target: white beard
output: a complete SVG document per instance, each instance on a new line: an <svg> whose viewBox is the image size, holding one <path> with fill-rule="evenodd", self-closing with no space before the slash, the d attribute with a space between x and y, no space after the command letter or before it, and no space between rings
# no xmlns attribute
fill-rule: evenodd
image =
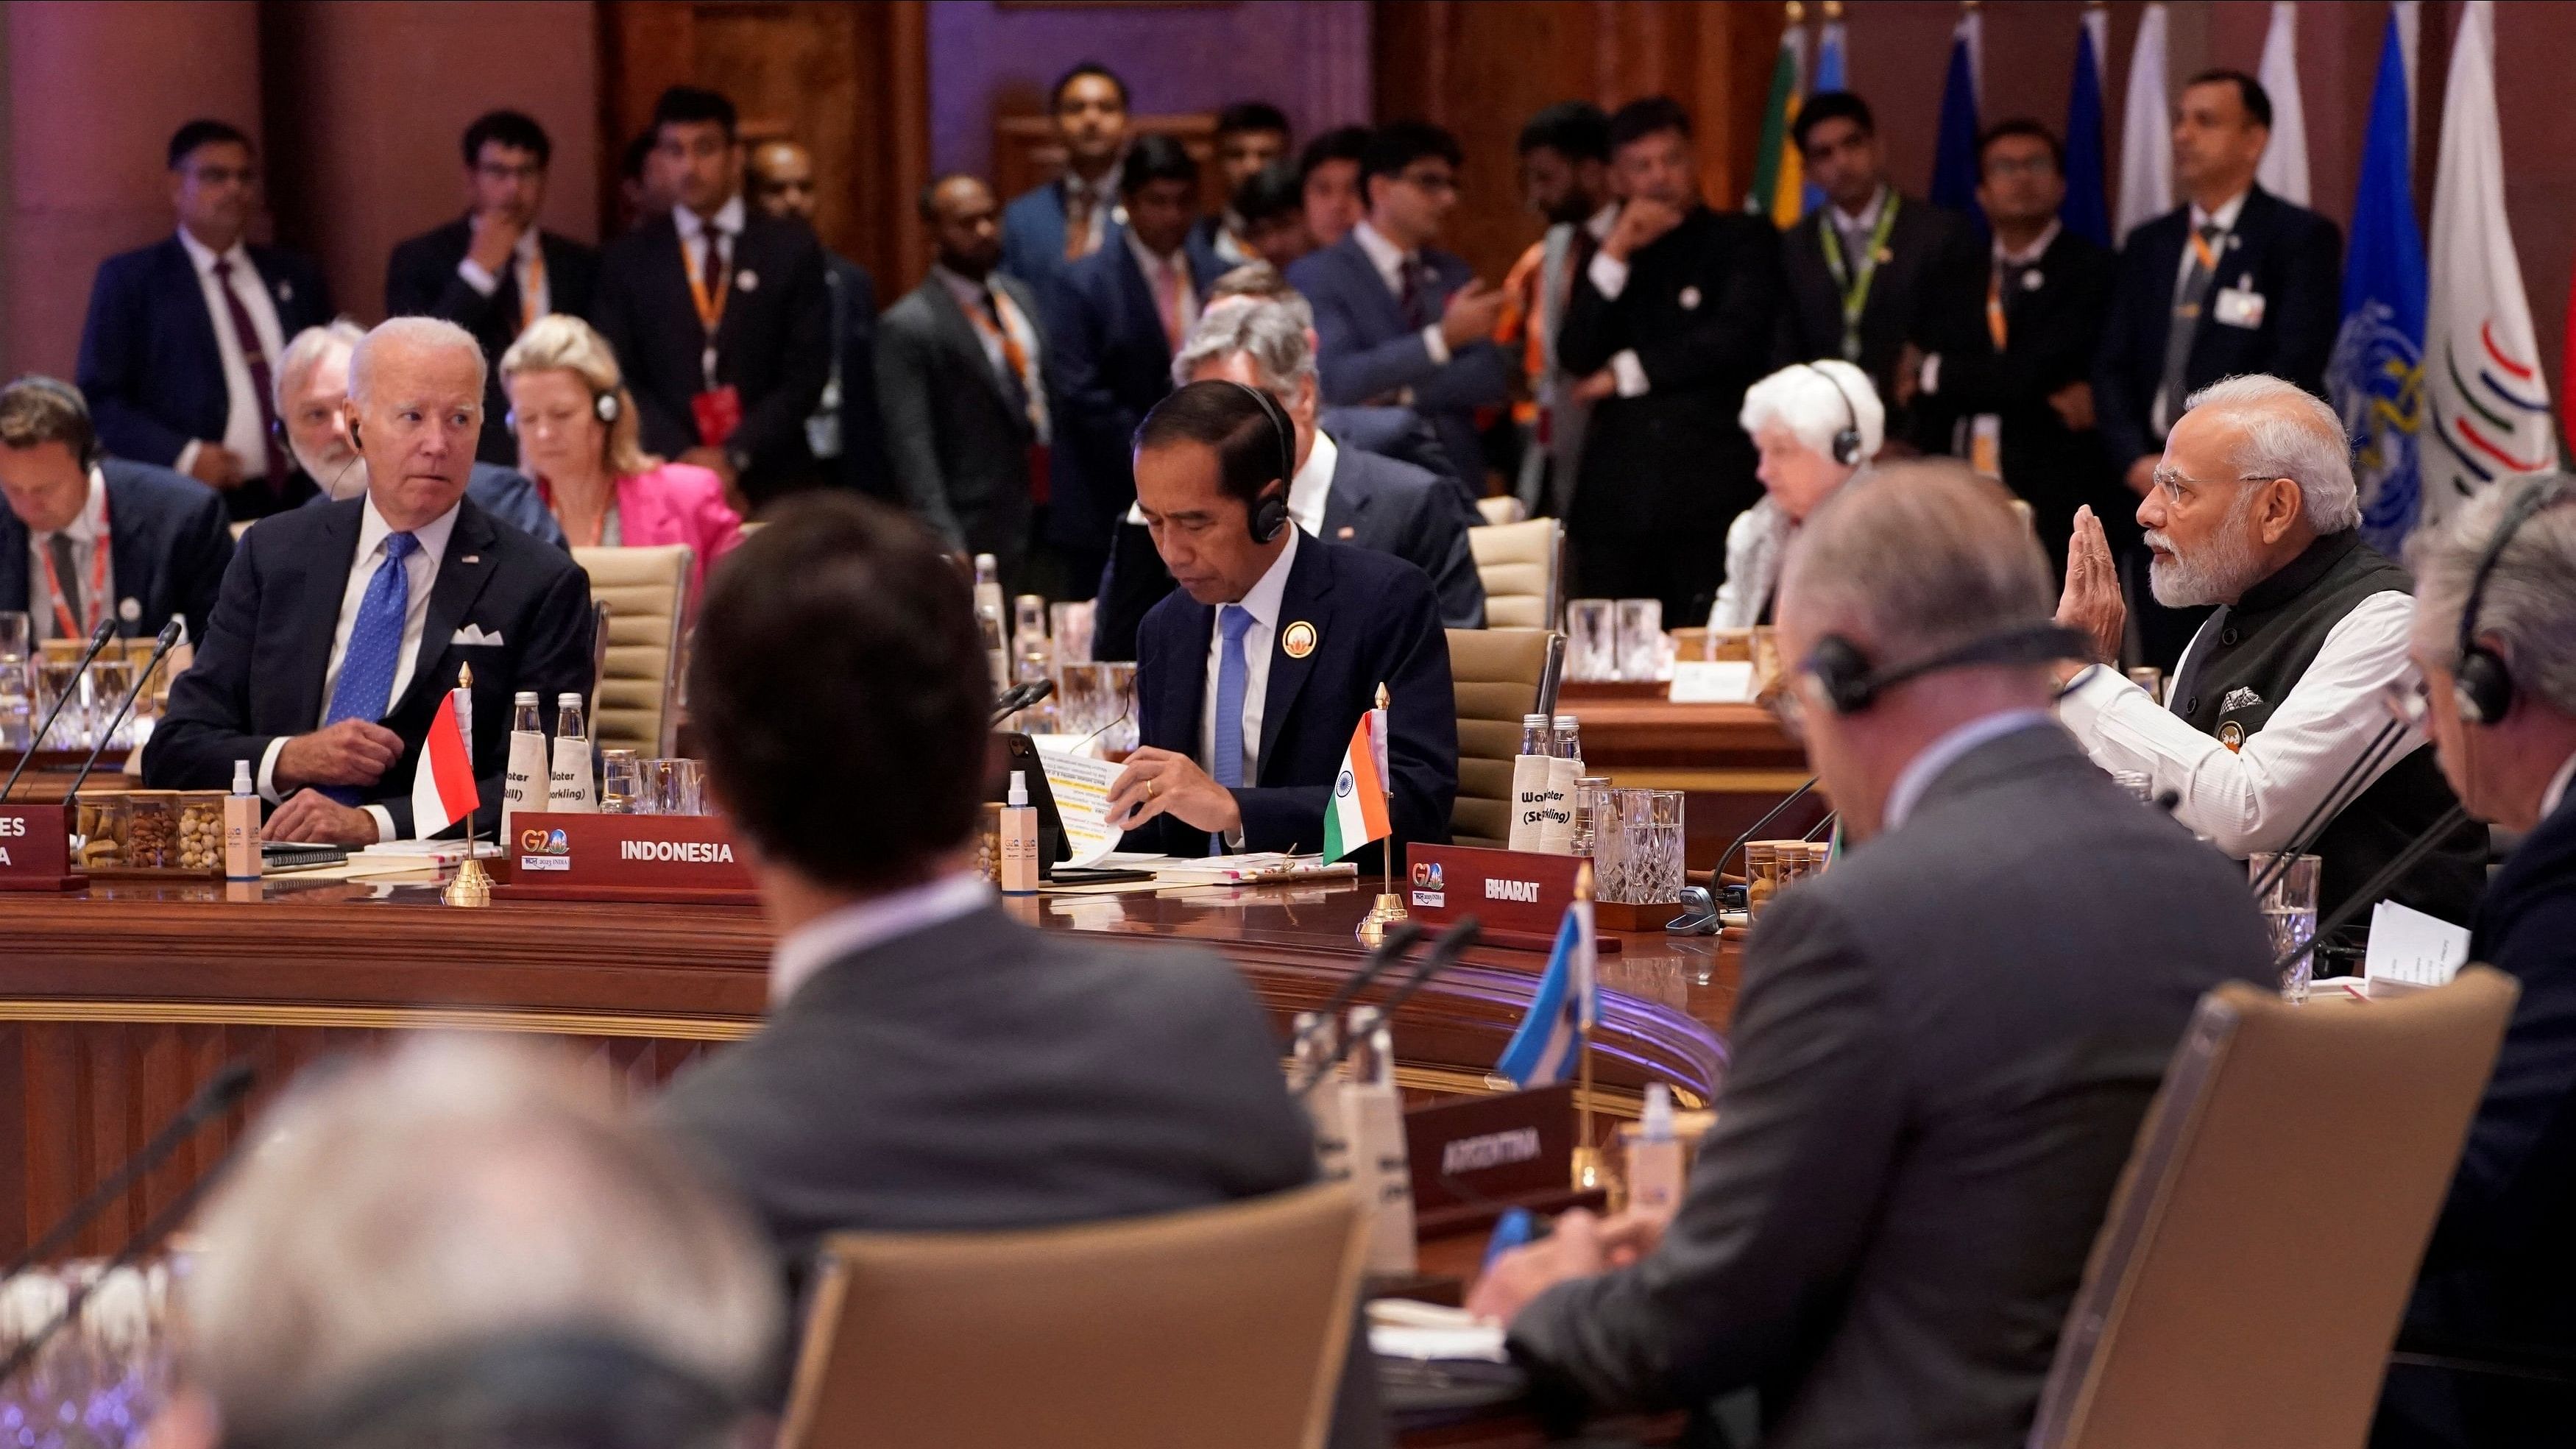
<svg viewBox="0 0 2576 1449"><path fill-rule="evenodd" d="M360 496L367 488L367 471L363 457L353 451L336 460L318 459L302 449L290 446L290 451L301 468L314 481L325 497L335 501Z"/></svg>
<svg viewBox="0 0 2576 1449"><path fill-rule="evenodd" d="M2187 557L2173 549L2170 538L2158 531L2148 531L2144 540L2167 551L2151 558L2150 587L2156 601L2172 609L2230 602L2259 580L2260 562L2251 543L2240 528L2223 526L2217 538L2203 548L2197 557Z"/></svg>

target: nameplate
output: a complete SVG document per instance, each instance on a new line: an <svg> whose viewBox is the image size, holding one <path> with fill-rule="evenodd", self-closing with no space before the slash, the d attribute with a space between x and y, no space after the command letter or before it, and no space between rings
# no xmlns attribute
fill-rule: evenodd
<svg viewBox="0 0 2576 1449"><path fill-rule="evenodd" d="M0 891L50 891L72 889L83 883L70 866L68 808L62 805L0 804Z"/></svg>
<svg viewBox="0 0 2576 1449"><path fill-rule="evenodd" d="M1713 703L1736 704L1755 702L1758 684L1750 661L1707 661L1689 660L1676 663L1667 698L1674 703Z"/></svg>
<svg viewBox="0 0 2576 1449"><path fill-rule="evenodd" d="M1492 1219L1509 1206L1545 1207L1571 1191L1571 1155L1575 1142L1574 1085L1562 1083L1548 1087L1464 1098L1409 1110L1404 1116L1418 1233L1427 1237Z"/></svg>
<svg viewBox="0 0 2576 1449"><path fill-rule="evenodd" d="M1445 845L1408 844L1404 899L1409 914L1435 931L1469 914L1482 924L1481 943L1544 951L1553 946L1582 868L1591 862L1582 857ZM1599 940L1602 951L1617 951L1616 941Z"/></svg>
<svg viewBox="0 0 2576 1449"><path fill-rule="evenodd" d="M757 893L742 859L743 850L722 816L649 816L577 813L521 812L513 815L505 845L506 880L496 891L536 898L755 903Z"/></svg>

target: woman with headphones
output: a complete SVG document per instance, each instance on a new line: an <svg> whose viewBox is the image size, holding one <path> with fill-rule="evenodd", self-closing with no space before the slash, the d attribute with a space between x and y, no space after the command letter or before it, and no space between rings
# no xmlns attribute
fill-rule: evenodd
<svg viewBox="0 0 2576 1449"><path fill-rule="evenodd" d="M701 467L664 461L640 450L638 417L610 346L588 323L567 314L550 314L529 327L505 353L500 370L525 473L531 477L572 547L689 545L694 553L691 598L701 596L708 564L740 542L740 516L726 502L720 477Z"/></svg>
<svg viewBox="0 0 2576 1449"><path fill-rule="evenodd" d="M1831 360L1791 365L1762 379L1747 390L1738 422L1756 443L1759 457L1757 472L1767 497L1737 516L1727 533L1725 577L1707 623L1713 629L1744 629L1767 621L1788 535L1810 512L1875 456L1883 438L1884 409L1867 375L1851 363Z"/></svg>

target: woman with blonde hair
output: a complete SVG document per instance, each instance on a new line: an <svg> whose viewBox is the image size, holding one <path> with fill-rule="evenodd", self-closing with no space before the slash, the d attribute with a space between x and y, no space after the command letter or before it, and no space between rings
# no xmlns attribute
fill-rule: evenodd
<svg viewBox="0 0 2576 1449"><path fill-rule="evenodd" d="M709 469L666 461L640 451L638 412L609 345L586 321L553 313L530 326L504 354L500 370L521 452L521 463L573 547L687 544L694 550L692 596L700 595L708 565L740 541L740 516L726 503L721 479Z"/></svg>

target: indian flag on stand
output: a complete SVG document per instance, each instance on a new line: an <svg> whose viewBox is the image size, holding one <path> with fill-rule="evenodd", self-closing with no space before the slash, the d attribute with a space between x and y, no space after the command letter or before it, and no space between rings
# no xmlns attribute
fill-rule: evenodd
<svg viewBox="0 0 2576 1449"><path fill-rule="evenodd" d="M1391 835L1386 782L1386 712L1383 707L1364 712L1344 755L1324 818L1322 858L1327 862L1336 861L1367 844Z"/></svg>

